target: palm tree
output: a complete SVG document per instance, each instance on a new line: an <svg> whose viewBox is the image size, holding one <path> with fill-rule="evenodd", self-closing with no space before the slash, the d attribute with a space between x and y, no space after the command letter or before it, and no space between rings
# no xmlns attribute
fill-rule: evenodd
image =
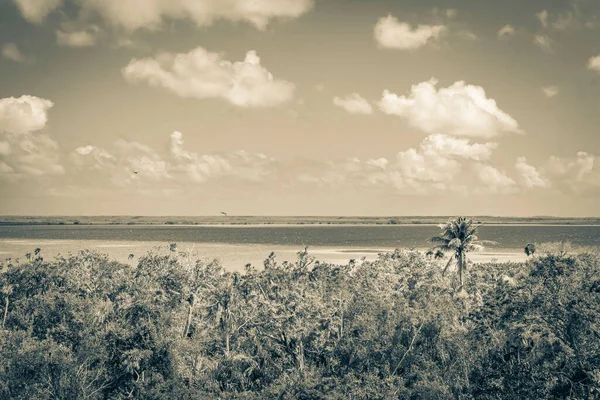
<svg viewBox="0 0 600 400"><path fill-rule="evenodd" d="M449 220L446 224L441 224L440 227L442 231L441 235L433 237L429 240L436 245L432 249L447 253L452 251L452 255L442 273L445 274L454 259L458 263L459 277L459 286L463 287L463 276L467 266L466 253L481 249L483 242L478 240L477 233L479 225L474 225L473 219L468 219L464 217L458 217Z"/></svg>

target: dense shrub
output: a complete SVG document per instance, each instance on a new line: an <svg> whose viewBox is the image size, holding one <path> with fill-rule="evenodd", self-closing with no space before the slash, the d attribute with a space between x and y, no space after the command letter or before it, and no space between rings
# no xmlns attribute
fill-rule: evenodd
<svg viewBox="0 0 600 400"><path fill-rule="evenodd" d="M581 254L547 253L526 263L488 264L471 267L465 286L459 291L455 277L440 274L446 262L432 260L413 250L383 254L375 261L338 266L318 262L303 250L295 263L279 263L272 254L260 270L248 265L244 274L225 272L217 262L205 263L172 247L168 251L147 254L134 267L109 260L106 256L89 252L45 262L38 252L24 263L14 262L4 266L0 279L0 398L29 399L179 399L226 398L255 399L451 399L594 398L600 396L600 259L591 252Z"/></svg>

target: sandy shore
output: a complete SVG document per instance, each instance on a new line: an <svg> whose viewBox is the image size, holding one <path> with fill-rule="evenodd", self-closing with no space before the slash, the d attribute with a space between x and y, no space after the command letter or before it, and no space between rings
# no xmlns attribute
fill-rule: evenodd
<svg viewBox="0 0 600 400"><path fill-rule="evenodd" d="M42 248L42 255L48 260L60 255L66 256L87 249L107 254L111 257L122 262L131 263L130 254L134 255L134 260L150 251L167 251L168 243L161 242L74 240L54 240L9 239L0 241L0 259L15 258L23 259L26 252L32 252L37 247ZM200 243L186 243L178 245L178 250L192 252L202 259L209 260L218 259L227 270L240 271L249 263L260 268L271 252L275 252L277 261L296 261L297 252L302 250L301 246L251 245ZM352 260L359 261L363 259L367 261L375 260L379 253L392 252L394 248L347 248L311 247L308 252L320 261L339 264L345 264ZM522 251L514 250L488 250L482 252L470 253L469 258L472 262L481 263L493 261L500 262L523 262L526 258ZM425 252L427 249L418 249Z"/></svg>

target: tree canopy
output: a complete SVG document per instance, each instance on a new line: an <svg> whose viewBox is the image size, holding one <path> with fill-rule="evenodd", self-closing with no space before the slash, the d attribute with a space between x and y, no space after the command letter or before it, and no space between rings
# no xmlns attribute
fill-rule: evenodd
<svg viewBox="0 0 600 400"><path fill-rule="evenodd" d="M0 343L0 399L196 399L200 398L247 399L481 399L562 398L585 399L600 397L600 325L600 259L597 253L567 254L543 254L523 263L485 264L472 271L460 294L455 291L452 277L440 274L444 263L415 251L402 250L380 255L376 261L334 265L317 261L306 250L299 253L296 262L279 262L273 253L259 269L249 265L244 273L227 272L216 262L205 262L190 254L170 248L140 257L135 264L121 264L93 251L47 261L39 251L23 262L13 260L3 265L0 281L0 309L2 313ZM468 247L476 241L474 228L463 220L457 235L462 244L448 244L449 248Z"/></svg>

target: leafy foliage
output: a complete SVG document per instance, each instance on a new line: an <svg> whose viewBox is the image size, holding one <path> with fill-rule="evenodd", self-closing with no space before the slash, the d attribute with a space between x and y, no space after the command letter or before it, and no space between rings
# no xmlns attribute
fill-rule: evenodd
<svg viewBox="0 0 600 400"><path fill-rule="evenodd" d="M273 253L260 269L248 265L244 274L225 272L217 262L203 262L184 252L169 249L144 255L135 265L118 263L91 251L46 262L38 250L25 262L9 261L0 275L0 308L3 317L0 338L0 398L15 399L237 398L244 399L444 399L597 398L600 394L600 324L600 258L593 252L571 255L559 253L533 257L525 264L484 264L470 270L470 280L457 292L452 278L441 274L446 262L414 251L395 251L370 262L354 262L341 266L318 262L304 249L295 262L278 262ZM471 227L467 229L471 243L477 240Z"/></svg>
<svg viewBox="0 0 600 400"><path fill-rule="evenodd" d="M439 236L435 236L430 239L435 246L429 251L438 258L442 258L440 252L449 252L452 254L444 270L444 274L453 260L458 264L459 279L459 284L461 288L464 283L463 275L466 270L468 262L465 255L469 252L481 249L484 242L479 240L477 236L478 225L475 225L473 219L468 219L464 217L451 218L446 224L440 224L442 232Z"/></svg>

